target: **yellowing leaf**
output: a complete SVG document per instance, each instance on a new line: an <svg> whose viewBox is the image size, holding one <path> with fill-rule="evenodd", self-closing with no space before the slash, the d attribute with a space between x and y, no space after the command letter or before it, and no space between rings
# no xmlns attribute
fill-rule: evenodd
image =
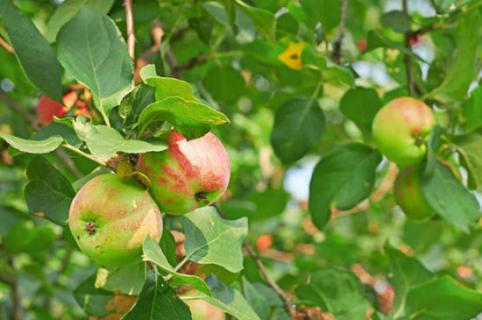
<svg viewBox="0 0 482 320"><path fill-rule="evenodd" d="M288 46L282 53L278 55L278 59L290 68L296 70L300 70L303 68L303 64L301 58L302 53L305 47L306 46L304 42L290 42Z"/></svg>

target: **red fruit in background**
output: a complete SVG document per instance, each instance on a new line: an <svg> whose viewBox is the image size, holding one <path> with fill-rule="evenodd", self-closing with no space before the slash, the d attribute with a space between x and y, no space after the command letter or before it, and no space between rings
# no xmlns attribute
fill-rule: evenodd
<svg viewBox="0 0 482 320"><path fill-rule="evenodd" d="M163 211L172 214L184 214L197 208L211 204L219 198L226 190L230 179L230 167L228 155L221 141L212 133L208 133L202 137L188 141L183 135L173 129L168 140L168 149L161 152L147 153L140 156L137 165L138 170L147 175L150 179L152 184L150 190L153 197Z"/></svg>
<svg viewBox="0 0 482 320"><path fill-rule="evenodd" d="M62 97L62 101L64 105L68 110L74 106L78 99L78 96L76 92L74 91L72 91L67 93Z"/></svg>
<svg viewBox="0 0 482 320"><path fill-rule="evenodd" d="M43 125L50 124L48 123L52 122L54 116L59 117L63 117L67 114L68 110L65 106L58 102L53 100L47 96L41 96L37 104L36 108L36 112Z"/></svg>
<svg viewBox="0 0 482 320"><path fill-rule="evenodd" d="M361 39L357 41L357 45L358 49L361 53L364 53L366 51L367 47L367 41L365 39Z"/></svg>
<svg viewBox="0 0 482 320"><path fill-rule="evenodd" d="M259 251L264 251L270 249L272 245L272 239L271 235L265 234L260 236L259 236L256 242L256 245Z"/></svg>

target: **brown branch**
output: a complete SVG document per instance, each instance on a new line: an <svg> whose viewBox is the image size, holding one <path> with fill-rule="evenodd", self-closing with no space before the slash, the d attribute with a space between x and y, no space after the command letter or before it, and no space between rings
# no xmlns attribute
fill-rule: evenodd
<svg viewBox="0 0 482 320"><path fill-rule="evenodd" d="M287 294L283 291L271 277L268 273L263 263L260 258L246 239L243 243L243 247L246 252L253 258L258 269L262 275L266 282L276 293L280 297L283 302L284 306L286 310L290 316L295 316L295 311L294 306ZM213 206L217 211L219 215L223 218L225 216L222 210L218 204L214 203Z"/></svg>
<svg viewBox="0 0 482 320"><path fill-rule="evenodd" d="M9 286L11 291L12 307L13 310L12 317L13 320L22 320L22 314L21 297L19 292L17 280L15 277L6 275L1 273L0 277L0 281L3 282ZM12 257L7 257L7 264L11 267L13 267Z"/></svg>
<svg viewBox="0 0 482 320"><path fill-rule="evenodd" d="M14 51L13 47L4 39L1 36L0 38L0 46L1 46L6 49L9 53L13 53Z"/></svg>
<svg viewBox="0 0 482 320"><path fill-rule="evenodd" d="M126 17L127 37L127 42L128 50L129 54L133 61L134 61L135 57L135 44L136 40L134 30L134 21L132 5L132 0L124 0L124 4Z"/></svg>
<svg viewBox="0 0 482 320"><path fill-rule="evenodd" d="M341 10L340 23L338 29L336 40L334 42L333 47L333 51L331 57L334 63L340 63L342 43L345 35L346 30L345 29L346 17L347 19L348 0L342 0L341 6Z"/></svg>
<svg viewBox="0 0 482 320"><path fill-rule="evenodd" d="M27 109L26 109L20 104L8 96L4 91L0 89L0 99L4 102L6 106L15 111L16 111L22 115L24 119L31 123L34 128L38 128L40 124L38 120L33 116L35 115L30 114Z"/></svg>
<svg viewBox="0 0 482 320"><path fill-rule="evenodd" d="M72 172L77 178L79 178L83 177L83 175L77 168L74 162L73 161L65 151L66 150L61 149L57 149L56 152L57 155L65 164Z"/></svg>

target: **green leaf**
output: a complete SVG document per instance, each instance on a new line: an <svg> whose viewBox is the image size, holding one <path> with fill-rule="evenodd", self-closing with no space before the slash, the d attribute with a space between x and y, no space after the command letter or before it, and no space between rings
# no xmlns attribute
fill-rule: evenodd
<svg viewBox="0 0 482 320"><path fill-rule="evenodd" d="M331 208L335 207L341 210L349 210L370 194L375 180L375 171L382 159L382 157L379 152L364 145L354 143L337 147L320 161L315 168L311 179L310 186L309 207L313 222L318 228L322 228L329 220L331 213Z"/></svg>
<svg viewBox="0 0 482 320"><path fill-rule="evenodd" d="M357 87L346 92L340 102L340 109L344 116L351 120L363 131L368 133L371 132L372 123L373 119L378 111L382 106L382 102L375 90L361 87Z"/></svg>
<svg viewBox="0 0 482 320"><path fill-rule="evenodd" d="M247 219L243 218L236 220L225 220L221 218L213 207L204 207L187 214L182 217L185 235L185 248L187 255L191 261L201 264L215 264L221 266L231 272L235 273L241 271L243 267L242 241L246 238L248 232Z"/></svg>
<svg viewBox="0 0 482 320"><path fill-rule="evenodd" d="M415 258L407 256L389 245L385 245L385 252L389 259L391 268L392 276L390 280L395 290L395 299L393 303L393 307L391 311L391 314L395 319L404 314L407 295L410 290L432 279L433 275L430 271L426 269L420 261Z"/></svg>
<svg viewBox="0 0 482 320"><path fill-rule="evenodd" d="M174 78L156 76L152 77L143 75L148 78L143 78L143 81L148 85L155 88L155 94L156 100L161 100L165 98L173 96L177 96L183 98L187 100L197 100L194 94L192 86L187 82Z"/></svg>
<svg viewBox="0 0 482 320"><path fill-rule="evenodd" d="M481 127L482 127L482 85L479 85L471 94L470 98L463 104L463 113L466 121L465 126L468 131L472 131Z"/></svg>
<svg viewBox="0 0 482 320"><path fill-rule="evenodd" d="M260 192L254 192L249 195L249 200L255 205L255 209L249 215L249 221L263 220L266 219L281 215L284 211L288 203L289 198L289 194L282 189L273 189Z"/></svg>
<svg viewBox="0 0 482 320"><path fill-rule="evenodd" d="M478 202L473 194L472 194L455 178L449 168L438 162L434 162L434 166L430 173L425 175L422 180L422 191L425 198L436 213L452 224L467 232L470 224L482 216Z"/></svg>
<svg viewBox="0 0 482 320"><path fill-rule="evenodd" d="M181 285L188 285L210 297L211 291L207 285L202 279L197 276L179 273L171 266L167 258L164 254L159 246L152 238L148 237L145 241L143 247L144 260L153 262L162 270L172 275L173 277L173 284L180 286Z"/></svg>
<svg viewBox="0 0 482 320"><path fill-rule="evenodd" d="M297 98L287 102L279 107L276 112L274 126L271 135L271 141L275 154L285 163L289 163L297 160L303 157L319 140L323 132L325 125L325 118L323 113L316 100L304 98Z"/></svg>
<svg viewBox="0 0 482 320"><path fill-rule="evenodd" d="M246 299L249 304L255 311L260 318L261 319L270 319L270 315L271 311L267 298L253 286L250 282L243 278L242 280L244 292Z"/></svg>
<svg viewBox="0 0 482 320"><path fill-rule="evenodd" d="M174 237L170 231L165 228L162 233L161 239L159 244L161 249L170 265L172 266L176 265L177 261L176 252L176 242Z"/></svg>
<svg viewBox="0 0 482 320"><path fill-rule="evenodd" d="M365 319L368 310L371 306L365 295L365 289L356 276L351 272L341 269L330 267L323 267L310 275L307 285L304 286L305 290L297 292L299 298L325 309L334 315L337 320L342 320Z"/></svg>
<svg viewBox="0 0 482 320"><path fill-rule="evenodd" d="M116 153L121 152L137 154L137 153L156 152L166 150L166 145L160 142L152 143L145 141L124 138L119 132L112 128L102 125L97 125L83 124L76 121L74 127L78 135L87 145L93 156L102 161L105 161L113 157Z"/></svg>
<svg viewBox="0 0 482 320"><path fill-rule="evenodd" d="M142 290L146 277L146 265L143 263L135 263L112 269L102 268L98 269L95 285L98 288L102 288L114 292L120 292L129 295L138 295Z"/></svg>
<svg viewBox="0 0 482 320"><path fill-rule="evenodd" d="M230 105L235 104L244 92L245 90L245 82L239 71L230 66L213 66L208 71L204 79L204 86L212 96L212 98L218 102Z"/></svg>
<svg viewBox="0 0 482 320"><path fill-rule="evenodd" d="M73 295L78 304L79 304L87 315L98 316L103 316L107 315L106 306L110 300L114 297L114 293L103 289L95 288L95 281L97 275L93 274L78 285L78 287L73 291Z"/></svg>
<svg viewBox="0 0 482 320"><path fill-rule="evenodd" d="M115 0L67 0L60 4L52 15L48 22L47 27L47 31L46 38L50 43L55 42L58 33L62 26L72 19L80 10L84 5L88 4L96 9L103 14L107 14L112 6Z"/></svg>
<svg viewBox="0 0 482 320"><path fill-rule="evenodd" d="M112 20L89 6L84 6L76 16L61 29L57 37L58 57L65 69L77 80L85 84L93 93L96 106L106 118L113 107L117 106L132 87L133 69L132 62L121 34Z"/></svg>
<svg viewBox="0 0 482 320"><path fill-rule="evenodd" d="M419 286L408 293L407 302L407 308L410 319L419 320L450 320L473 319L482 311L482 293L475 291L464 286L448 276L444 276Z"/></svg>
<svg viewBox="0 0 482 320"><path fill-rule="evenodd" d="M144 84L140 84L132 91L128 95L124 97L119 107L119 114L124 120L124 126L132 126L137 123L138 118L141 113L147 106L155 101L155 90L151 87Z"/></svg>
<svg viewBox="0 0 482 320"><path fill-rule="evenodd" d="M460 19L456 35L457 43L457 51L452 63L449 67L445 78L441 85L426 95L429 97L434 98L446 103L451 102L457 102L463 100L467 93L469 87L474 78L474 70L476 70L477 56L478 49L480 42L480 37L482 30L480 27L481 23L481 17L478 10L473 10L463 15Z"/></svg>
<svg viewBox="0 0 482 320"><path fill-rule="evenodd" d="M178 96L173 96L162 99L149 105L144 109L139 117L139 133L144 132L149 125L154 122L163 120L170 123L186 137L189 139L202 136L208 132L213 127L229 122L229 120L223 113L219 112L204 104L193 100L187 100Z"/></svg>
<svg viewBox="0 0 482 320"><path fill-rule="evenodd" d="M0 138L4 140L14 148L20 151L28 153L38 154L42 154L51 152L58 148L62 144L63 140L61 136L56 135L42 140L30 140L21 138L0 132Z"/></svg>
<svg viewBox="0 0 482 320"><path fill-rule="evenodd" d="M237 5L248 15L250 16L259 33L265 37L270 41L275 42L276 20L273 14L267 10L261 9L251 6L247 4L241 0L235 0Z"/></svg>
<svg viewBox="0 0 482 320"><path fill-rule="evenodd" d="M156 67L154 64L149 64L145 66L140 70L140 75L141 79L145 82L148 78L156 77L157 76Z"/></svg>
<svg viewBox="0 0 482 320"><path fill-rule="evenodd" d="M162 276L155 277L153 274L149 274L149 275L136 304L122 319L125 320L136 320L140 319L151 320L162 320L166 319L173 320L191 320L191 313L189 307L177 296L175 291L163 280Z"/></svg>
<svg viewBox="0 0 482 320"><path fill-rule="evenodd" d="M27 174L29 181L25 189L25 199L31 212L41 212L50 220L55 223L62 225L66 223L71 202L75 193L69 181L54 167L43 157L37 156L31 160L27 169Z"/></svg>
<svg viewBox="0 0 482 320"><path fill-rule="evenodd" d="M471 188L475 189L480 186L482 186L482 135L474 133L469 135L458 137L452 140L458 151L462 157L463 161L468 172L469 177L468 181Z"/></svg>
<svg viewBox="0 0 482 320"><path fill-rule="evenodd" d="M209 275L206 280L212 293L212 297L202 295L201 299L215 306L239 320L261 320L240 292L226 285L220 281L213 275Z"/></svg>
<svg viewBox="0 0 482 320"><path fill-rule="evenodd" d="M300 2L304 12L309 22L311 28L314 28L318 22L321 22L324 33L329 33L333 29L339 24L341 13L341 0L301 0Z"/></svg>
<svg viewBox="0 0 482 320"><path fill-rule="evenodd" d="M40 32L28 18L20 14L13 4L8 0L2 0L0 3L0 15L3 19L3 23L7 32L18 59L27 76L35 86L52 98L57 101L61 101L62 92L61 81L61 67L47 41L40 33Z"/></svg>
<svg viewBox="0 0 482 320"><path fill-rule="evenodd" d="M393 29L395 31L400 33L404 33L410 31L411 27L411 20L410 16L402 11L398 10L395 10L384 13L381 17L380 20L384 27Z"/></svg>

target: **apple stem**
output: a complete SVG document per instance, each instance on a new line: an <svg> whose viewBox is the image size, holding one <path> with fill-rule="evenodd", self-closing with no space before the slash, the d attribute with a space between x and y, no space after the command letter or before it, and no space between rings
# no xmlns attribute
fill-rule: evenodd
<svg viewBox="0 0 482 320"><path fill-rule="evenodd" d="M90 235L92 235L96 233L96 227L95 223L96 222L90 221L86 223L85 230Z"/></svg>

